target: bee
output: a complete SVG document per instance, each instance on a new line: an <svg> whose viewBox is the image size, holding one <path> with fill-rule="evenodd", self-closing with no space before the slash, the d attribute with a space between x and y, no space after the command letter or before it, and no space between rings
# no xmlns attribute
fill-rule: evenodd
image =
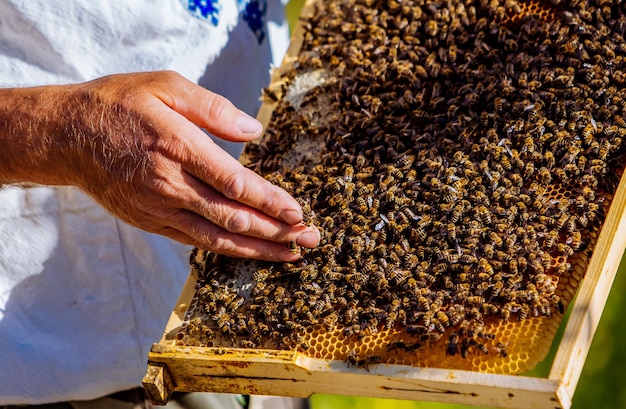
<svg viewBox="0 0 626 409"><path fill-rule="evenodd" d="M322 277L324 277L324 280L333 281L337 281L341 280L345 277L342 273L335 271L331 270L328 266L324 266L322 269Z"/></svg>
<svg viewBox="0 0 626 409"><path fill-rule="evenodd" d="M382 358L381 356L377 356L373 355L375 356L370 356L364 359L359 359L356 364L358 367L366 369L369 373L369 365L374 364L380 361Z"/></svg>
<svg viewBox="0 0 626 409"><path fill-rule="evenodd" d="M556 248L558 252L568 256L572 256L574 255L574 251L573 248L568 245L564 243L558 243L556 247Z"/></svg>
<svg viewBox="0 0 626 409"><path fill-rule="evenodd" d="M272 102L276 102L280 99L279 98L276 93L267 87L266 87L262 89L263 98L267 100L265 101Z"/></svg>
<svg viewBox="0 0 626 409"><path fill-rule="evenodd" d="M538 174L540 178L543 183L548 184L552 181L552 175L550 171L545 167L541 167L538 172Z"/></svg>
<svg viewBox="0 0 626 409"><path fill-rule="evenodd" d="M345 280L350 284L354 286L364 285L367 281L368 277L364 274L360 273L351 273L345 275Z"/></svg>
<svg viewBox="0 0 626 409"><path fill-rule="evenodd" d="M487 315L498 315L500 311L500 308L493 304L489 303L483 303L482 306L482 311Z"/></svg>
<svg viewBox="0 0 626 409"><path fill-rule="evenodd" d="M591 188L587 186L582 186L581 191L583 200L586 201L591 201L595 200L595 191Z"/></svg>
<svg viewBox="0 0 626 409"><path fill-rule="evenodd" d="M498 112L502 112L504 103L504 99L500 97L496 97L495 99L494 97L494 107L497 113Z"/></svg>
<svg viewBox="0 0 626 409"><path fill-rule="evenodd" d="M521 72L518 78L518 86L521 88L527 88L528 84L528 76L526 72Z"/></svg>
<svg viewBox="0 0 626 409"><path fill-rule="evenodd" d="M348 364L348 367L353 366L353 367L357 366L357 362L359 361L359 356L356 350L352 349L346 353L346 360Z"/></svg>
<svg viewBox="0 0 626 409"><path fill-rule="evenodd" d="M230 323L231 319L229 315L224 312L222 312L222 313L215 316L214 319L216 322L216 324L221 331L225 332L229 332L230 328Z"/></svg>
<svg viewBox="0 0 626 409"><path fill-rule="evenodd" d="M254 341L243 339L238 342L240 347L242 348L249 349L254 349L258 346L257 345Z"/></svg>
<svg viewBox="0 0 626 409"><path fill-rule="evenodd" d="M570 215L567 213L562 213L556 222L556 228L559 230L563 229L570 218Z"/></svg>
<svg viewBox="0 0 626 409"><path fill-rule="evenodd" d="M501 292L504 288L504 282L502 281L496 281L493 285L491 289L491 296L492 298L497 297L499 296Z"/></svg>
<svg viewBox="0 0 626 409"><path fill-rule="evenodd" d="M514 275L517 275L519 272L519 265L517 259L513 258L512 257L509 261L509 272Z"/></svg>
<svg viewBox="0 0 626 409"><path fill-rule="evenodd" d="M599 205L596 203L588 203L587 207L587 211L586 213L587 217L591 220L595 220L597 218L597 214L599 210Z"/></svg>
<svg viewBox="0 0 626 409"><path fill-rule="evenodd" d="M470 304L479 305L481 305L485 303L485 298L480 296L471 296L467 298L467 302Z"/></svg>
<svg viewBox="0 0 626 409"><path fill-rule="evenodd" d="M479 342L474 339L471 339L467 342L471 343L469 344L474 347L479 351L484 354L488 354L489 351L488 350L487 346L483 343Z"/></svg>
<svg viewBox="0 0 626 409"><path fill-rule="evenodd" d="M545 238L545 239L544 243L547 248L551 248L554 247L556 240L558 237L559 233L555 230L550 230L552 231L549 231Z"/></svg>
<svg viewBox="0 0 626 409"><path fill-rule="evenodd" d="M258 282L263 282L267 280L270 275L270 271L267 269L261 269L252 273L252 279Z"/></svg>
<svg viewBox="0 0 626 409"><path fill-rule="evenodd" d="M541 299L538 306L538 310L540 314L546 316L550 316L551 314L551 307L549 301L546 299Z"/></svg>
<svg viewBox="0 0 626 409"><path fill-rule="evenodd" d="M486 259L484 258L480 258L478 262L478 267L479 271L481 271L491 276L494 274L494 268L492 264Z"/></svg>
<svg viewBox="0 0 626 409"><path fill-rule="evenodd" d="M447 316L445 312L439 311L437 313L437 320L445 327L449 327L450 325L450 323L448 315ZM444 331L440 331L443 332L446 330L444 328Z"/></svg>
<svg viewBox="0 0 626 409"><path fill-rule="evenodd" d="M198 317L193 317L187 324L187 328L189 332L195 332L199 331L201 326L203 325L203 321L202 318Z"/></svg>
<svg viewBox="0 0 626 409"><path fill-rule="evenodd" d="M582 236L580 231L572 231L571 233L571 237L567 239L567 244L571 245L572 250L576 251L580 249L582 244L582 240L581 238Z"/></svg>
<svg viewBox="0 0 626 409"><path fill-rule="evenodd" d="M366 199L362 196L358 196L355 201L356 204L360 213L365 214L367 214L369 207L367 204Z"/></svg>
<svg viewBox="0 0 626 409"><path fill-rule="evenodd" d="M507 309L505 304L505 308L502 308L500 311L500 316L503 321L507 321L510 319L511 311L508 307Z"/></svg>
<svg viewBox="0 0 626 409"><path fill-rule="evenodd" d="M244 304L245 300L243 297L236 297L228 306L234 310L236 310L239 308Z"/></svg>
<svg viewBox="0 0 626 409"><path fill-rule="evenodd" d="M431 19L427 21L424 27L424 31L429 35L432 37L436 36L438 32L438 25L436 20Z"/></svg>
<svg viewBox="0 0 626 409"><path fill-rule="evenodd" d="M522 304L520 310L518 314L518 320L521 321L525 320L530 312L530 307L526 304Z"/></svg>
<svg viewBox="0 0 626 409"><path fill-rule="evenodd" d="M487 207L483 205L477 207L477 211L478 215L483 222L484 223L488 225L490 225L492 222L491 214Z"/></svg>
<svg viewBox="0 0 626 409"><path fill-rule="evenodd" d="M468 314L468 317L476 321L481 322L482 322L482 315L480 311L477 307L472 307Z"/></svg>
<svg viewBox="0 0 626 409"><path fill-rule="evenodd" d="M433 273L435 273L437 275L441 274L447 271L448 269L448 265L446 262L442 262L437 264L433 267Z"/></svg>
<svg viewBox="0 0 626 409"><path fill-rule="evenodd" d="M210 286L205 285L205 286L200 287L197 291L198 296L202 297L204 300L211 301L215 301L216 299L215 293Z"/></svg>
<svg viewBox="0 0 626 409"><path fill-rule="evenodd" d="M446 350L446 355L451 356L452 356L456 355L459 350L459 346L458 345L460 336L456 333L454 333L450 335L447 345Z"/></svg>
<svg viewBox="0 0 626 409"><path fill-rule="evenodd" d="M595 124L589 123L584 128L582 132L583 140L586 144L590 145L595 135L596 130L596 126L593 125Z"/></svg>
<svg viewBox="0 0 626 409"><path fill-rule="evenodd" d="M490 244L495 248L499 248L503 246L504 242L501 236L496 232L493 231L489 233Z"/></svg>
<svg viewBox="0 0 626 409"><path fill-rule="evenodd" d="M423 296L419 296L417 300L418 308L421 311L430 311L430 304L429 300L425 297Z"/></svg>

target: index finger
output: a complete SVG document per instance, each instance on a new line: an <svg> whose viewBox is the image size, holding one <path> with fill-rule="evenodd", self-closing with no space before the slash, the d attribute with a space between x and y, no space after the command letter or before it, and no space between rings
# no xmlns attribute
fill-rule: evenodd
<svg viewBox="0 0 626 409"><path fill-rule="evenodd" d="M256 128L258 122L245 115L226 99L188 81L181 77L175 77L176 88L166 87L170 91L160 96L161 100L172 109L172 114L179 116L176 122L179 126L176 132L186 136L184 170L208 184L228 198L247 205L291 225L301 222L303 217L300 205L284 190L274 185L245 167L218 146L195 125L205 128L217 136L234 141L248 140L257 136L256 131L244 132ZM246 119L243 127L241 122L242 118Z"/></svg>
<svg viewBox="0 0 626 409"><path fill-rule="evenodd" d="M285 190L271 183L244 166L218 146L209 138L205 135L198 150L190 153L189 157L194 158L184 165L185 170L208 184L228 198L247 205L261 211L266 214L289 224L294 225L301 222L303 218L302 209L296 200ZM211 152L205 157L200 157L197 152Z"/></svg>

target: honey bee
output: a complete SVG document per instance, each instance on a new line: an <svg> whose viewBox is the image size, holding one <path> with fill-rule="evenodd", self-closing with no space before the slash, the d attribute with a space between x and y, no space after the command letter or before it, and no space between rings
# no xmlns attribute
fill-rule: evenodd
<svg viewBox="0 0 626 409"><path fill-rule="evenodd" d="M587 206L586 216L591 220L595 220L597 218L599 209L600 209L599 205L596 203L588 203Z"/></svg>
<svg viewBox="0 0 626 409"><path fill-rule="evenodd" d="M267 87L266 87L262 89L263 98L264 98L269 102L276 102L280 99L279 98L276 93Z"/></svg>
<svg viewBox="0 0 626 409"><path fill-rule="evenodd" d="M582 236L580 231L572 231L571 233L571 237L568 239L567 243L571 246L572 250L576 251L580 249L582 244Z"/></svg>
<svg viewBox="0 0 626 409"><path fill-rule="evenodd" d="M564 243L558 243L556 247L556 248L558 252L568 256L573 256L574 254L574 250L568 245Z"/></svg>
<svg viewBox="0 0 626 409"><path fill-rule="evenodd" d="M522 304L520 310L518 314L518 319L521 321L525 320L530 312L530 307L526 304Z"/></svg>
<svg viewBox="0 0 626 409"><path fill-rule="evenodd" d="M526 88L528 85L528 77L526 72L521 72L518 78L518 86L521 88Z"/></svg>
<svg viewBox="0 0 626 409"><path fill-rule="evenodd" d="M454 333L450 335L447 345L446 350L446 355L452 356L456 355L459 350L459 346L458 345L460 337L457 333Z"/></svg>
<svg viewBox="0 0 626 409"><path fill-rule="evenodd" d="M555 230L550 230L552 231L549 231L545 238L545 242L544 243L547 248L551 248L554 247L556 240L558 237L559 233Z"/></svg>
<svg viewBox="0 0 626 409"><path fill-rule="evenodd" d="M348 367L353 366L353 367L357 366L357 362L359 361L359 356L356 350L352 349L346 353L346 360L348 364Z"/></svg>
<svg viewBox="0 0 626 409"><path fill-rule="evenodd" d="M508 307L507 309L505 304L505 307L500 310L500 316L503 321L507 321L510 319L511 311Z"/></svg>
<svg viewBox="0 0 626 409"><path fill-rule="evenodd" d="M257 345L254 341L244 339L239 341L239 345L241 348L250 349L254 349L258 346Z"/></svg>
<svg viewBox="0 0 626 409"><path fill-rule="evenodd" d="M484 354L488 354L489 351L488 350L487 346L483 343L479 342L474 339L471 339L467 342L471 343L469 344L474 347L479 351Z"/></svg>
<svg viewBox="0 0 626 409"><path fill-rule="evenodd" d="M356 366L366 369L369 373L369 366L378 362L383 358L379 356L372 355L374 356L369 356L363 359L361 359L357 360Z"/></svg>
<svg viewBox="0 0 626 409"><path fill-rule="evenodd" d="M477 213L480 218L485 224L490 225L492 222L491 214L487 207L483 205L481 205L476 208L477 212Z"/></svg>
<svg viewBox="0 0 626 409"><path fill-rule="evenodd" d="M485 303L485 298L480 296L471 296L467 298L467 303L477 305L481 305Z"/></svg>
<svg viewBox="0 0 626 409"><path fill-rule="evenodd" d="M503 246L504 242L501 236L496 232L490 232L489 234L490 244L495 248L499 248Z"/></svg>
<svg viewBox="0 0 626 409"><path fill-rule="evenodd" d="M482 315L480 311L477 307L472 307L468 314L468 317L478 322L482 322ZM475 327L471 330L475 330L476 329Z"/></svg>

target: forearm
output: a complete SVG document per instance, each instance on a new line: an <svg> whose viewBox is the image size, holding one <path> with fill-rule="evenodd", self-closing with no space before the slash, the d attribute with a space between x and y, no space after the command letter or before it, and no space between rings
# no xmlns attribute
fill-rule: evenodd
<svg viewBox="0 0 626 409"><path fill-rule="evenodd" d="M146 161L142 154L145 150L144 141L151 136L151 127L140 120L131 110L125 109L117 102L107 102L88 90L84 84L5 89L0 90L0 183L34 183L48 185L73 185L83 188L112 174L117 174L120 179L131 180L137 171L145 171Z"/></svg>
<svg viewBox="0 0 626 409"><path fill-rule="evenodd" d="M65 164L67 159L63 157L68 150L64 148L61 136L66 133L64 127L59 119L60 112L66 98L63 87L49 86L45 87L0 89L0 156L0 184L26 182L44 184L68 184L60 168Z"/></svg>

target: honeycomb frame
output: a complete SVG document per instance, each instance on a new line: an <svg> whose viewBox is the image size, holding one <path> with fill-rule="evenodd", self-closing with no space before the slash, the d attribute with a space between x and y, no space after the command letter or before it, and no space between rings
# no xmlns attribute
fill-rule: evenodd
<svg viewBox="0 0 626 409"><path fill-rule="evenodd" d="M572 313L548 378L532 378L468 371L461 365L452 369L407 366L401 363L370 365L365 368L350 368L345 366L345 359L314 359L300 352L216 347L194 347L173 345L172 340L176 330L184 324L187 308L193 304L196 278L192 273L177 308L172 315L163 338L150 352L150 368L159 367L173 379L173 390L189 391L194 390L299 396L309 396L313 393L334 393L417 400L434 400L444 402L499 407L527 407L536 401L538 407L569 407L586 354L625 246L623 219L625 187L623 179L615 194L589 263L585 277L578 288L579 295L572 307ZM258 118L267 124L273 108L271 103L265 103ZM287 70L297 49L293 42L282 70ZM547 338L550 343L559 324L558 320L550 324ZM276 71L270 89L280 89L280 72ZM144 383L152 386L154 377L147 376ZM314 4L308 1L304 12ZM167 396L166 390L161 396Z"/></svg>

